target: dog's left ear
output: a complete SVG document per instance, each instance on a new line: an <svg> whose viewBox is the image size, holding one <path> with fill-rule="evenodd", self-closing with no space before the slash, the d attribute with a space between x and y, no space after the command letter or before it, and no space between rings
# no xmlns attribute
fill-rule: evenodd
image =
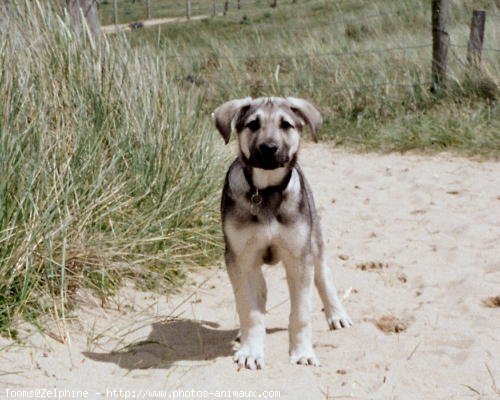
<svg viewBox="0 0 500 400"><path fill-rule="evenodd" d="M290 103L292 111L305 121L304 122L308 124L311 130L312 135L314 142L317 142L316 132L319 130L322 124L322 117L320 113L317 108L307 101L303 99L291 97L286 97L287 101Z"/></svg>
<svg viewBox="0 0 500 400"><path fill-rule="evenodd" d="M237 99L229 101L223 104L217 108L212 114L212 118L216 127L224 139L226 145L229 141L231 133L234 128L234 125L241 111L244 107L249 106L252 100L251 96L243 99Z"/></svg>

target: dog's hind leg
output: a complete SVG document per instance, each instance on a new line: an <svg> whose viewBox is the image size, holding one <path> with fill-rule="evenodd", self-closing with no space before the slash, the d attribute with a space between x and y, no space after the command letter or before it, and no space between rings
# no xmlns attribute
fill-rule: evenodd
<svg viewBox="0 0 500 400"><path fill-rule="evenodd" d="M352 325L352 321L344 308L338 296L333 280L331 270L324 260L322 255L318 255L317 257L314 257L315 271L315 276L314 281L324 306L325 317L331 330L350 327Z"/></svg>
<svg viewBox="0 0 500 400"><path fill-rule="evenodd" d="M312 345L311 306L311 301L313 282L313 274L312 262L308 262L311 257L299 258L291 257L284 261L290 294L291 306L289 327L290 349L290 362L294 364L309 365L318 366L319 362L314 352Z"/></svg>
<svg viewBox="0 0 500 400"><path fill-rule="evenodd" d="M251 369L261 369L264 365L264 350L265 328L264 320L267 292L265 281L262 273L261 266L256 263L250 263L242 257L226 257L228 273L233 287L240 323L240 346L234 355L234 360L240 368L245 367Z"/></svg>

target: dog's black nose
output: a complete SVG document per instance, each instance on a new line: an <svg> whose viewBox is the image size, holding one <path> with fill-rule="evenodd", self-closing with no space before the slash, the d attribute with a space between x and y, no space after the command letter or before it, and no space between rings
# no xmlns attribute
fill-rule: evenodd
<svg viewBox="0 0 500 400"><path fill-rule="evenodd" d="M274 155L277 151L278 150L278 146L276 143L272 142L267 142L269 143L263 143L259 145L259 150L262 155L266 156L270 156Z"/></svg>

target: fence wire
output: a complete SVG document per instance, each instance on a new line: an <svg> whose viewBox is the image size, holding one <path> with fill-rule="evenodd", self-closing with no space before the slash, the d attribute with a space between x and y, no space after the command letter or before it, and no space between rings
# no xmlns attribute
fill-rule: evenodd
<svg viewBox="0 0 500 400"><path fill-rule="evenodd" d="M384 82L356 85L336 85L332 84L331 90L329 90L329 94L349 93L352 95L356 95L360 92L367 89L386 88L392 87L395 88L407 88L416 91L417 88L430 87L432 86L432 81L428 80L416 82ZM250 88L257 91L264 90L272 90L274 91L282 89L305 90L313 90L317 89L317 84L311 83L304 83L284 84L277 82L273 83L259 83ZM205 82L198 82L197 84L216 87L218 89L226 89L230 84L225 81L219 81L210 80ZM196 83L186 79L187 78L177 78L178 81L182 81L193 84L196 84ZM385 96L394 100L399 100L402 98L391 96L387 94Z"/></svg>
<svg viewBox="0 0 500 400"><path fill-rule="evenodd" d="M482 47L481 51L492 52L500 52L500 49L488 48ZM463 44L450 44L451 47L460 48L467 48L470 46Z"/></svg>
<svg viewBox="0 0 500 400"><path fill-rule="evenodd" d="M207 53L203 53L208 57L216 57L220 59L235 60L259 60L263 59L270 60L294 59L307 58L318 58L330 56L337 57L347 57L351 56L355 57L360 55L369 54L385 53L404 50L430 48L433 44L419 44L421 45L401 46L388 48L372 49L356 50L350 51L328 52L312 53L290 54L262 55L250 55L242 56L220 57L217 52ZM203 54L191 55L169 55L165 58L182 59L199 59Z"/></svg>
<svg viewBox="0 0 500 400"><path fill-rule="evenodd" d="M407 7L402 7L391 11L353 17L336 17L330 20L331 23L340 21L349 22L357 22L384 17L391 16L400 15L401 12L406 12L418 10L423 11L426 9L421 6ZM269 10L277 9L278 10L288 7L296 7L305 3L277 3L280 5L275 8L269 6L270 3L258 0L255 1L247 1L241 2L242 6L238 9L234 1L230 2L228 10L231 14L235 11L239 11L242 12L250 10L262 13L267 11L264 8L251 10L250 6L263 5L267 5ZM191 8L191 17L196 17L193 12L198 11L202 11L211 16L213 12L213 4L208 4L206 5L196 5ZM173 14L171 15L154 15L152 19L161 18L167 18L173 15L185 14L186 12L186 6L168 10ZM224 9L224 1L218 1L216 5L217 14L220 15ZM306 2L307 3L314 3L314 0ZM364 0L368 3L373 3L372 1Z"/></svg>
<svg viewBox="0 0 500 400"><path fill-rule="evenodd" d="M219 60L278 60L288 60L311 59L326 57L356 57L369 54L381 54L402 51L428 49L432 47L431 43L400 46L384 48L375 48L356 50L290 54L255 54L229 57L220 55L216 52L206 52L199 54L186 55L176 54L167 55L166 59L188 60L199 59L203 57L213 57ZM415 89L419 87L430 86L434 83L428 80L413 82L380 82L358 85L348 85L332 86L332 93L349 92L357 92L367 89L395 87ZM413 7L404 7L389 11L352 18L341 16L333 18L327 24L313 26L308 29L315 29L325 26L331 26L337 22L342 22L346 23L353 22L359 23L368 20L392 16L402 16L401 12L426 11L421 5ZM303 89L314 89L318 84L310 82L281 83L277 81L273 83L256 83L254 89L282 89L286 88ZM222 88L226 88L230 84L225 81L210 80L206 81L190 76L175 78L178 80L193 84L205 84ZM232 2L231 11L237 10L243 12L251 5L269 5L268 1L259 0L255 1L241 1L242 9L237 9L235 2ZM468 44L457 44L449 43L452 54L463 67L467 65L452 48L468 48ZM486 47L481 50L487 52L500 52L500 49ZM296 27L285 31L303 30L303 27ZM218 10L222 10L223 2L218 2ZM286 5L296 5L292 3L288 4L279 3L280 8ZM373 4L370 0L359 0L364 2ZM499 15L488 13L489 16L498 17ZM346 2L349 0L340 0L336 3ZM211 11L210 4L206 8Z"/></svg>

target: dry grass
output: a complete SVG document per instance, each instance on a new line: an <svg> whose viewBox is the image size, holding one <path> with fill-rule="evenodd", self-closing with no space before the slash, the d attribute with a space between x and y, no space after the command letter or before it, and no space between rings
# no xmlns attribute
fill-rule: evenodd
<svg viewBox="0 0 500 400"><path fill-rule="evenodd" d="M19 316L36 322L39 315L49 314L62 319L71 316L72 294L80 287L90 287L103 299L113 293L124 279L131 278L144 289L166 288L181 283L186 267L207 264L220 249L217 204L222 159L216 150L209 121L201 110L204 99L201 93L185 92L170 73L167 62L151 49L132 49L126 40L92 42L89 37L77 37L55 12L37 2L26 2L13 11L5 29L1 31L0 84L2 115L0 121L0 332L14 336L12 324Z"/></svg>

